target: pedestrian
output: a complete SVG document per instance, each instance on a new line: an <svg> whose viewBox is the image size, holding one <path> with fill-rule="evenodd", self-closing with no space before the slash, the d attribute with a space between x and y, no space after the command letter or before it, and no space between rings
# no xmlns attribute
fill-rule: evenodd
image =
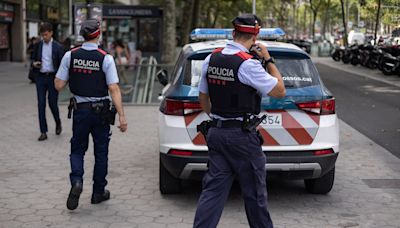
<svg viewBox="0 0 400 228"><path fill-rule="evenodd" d="M84 168L84 156L88 146L89 134L91 134L94 142L94 149L95 163L93 175L93 186L91 200L91 204L98 204L110 198L110 192L105 189L107 182L106 178L108 167L108 148L111 135L110 126L113 122L115 114L110 103L109 91L119 117L119 130L124 133L127 129L127 123L125 117L121 99L121 95L116 67L112 56L108 54L103 50L98 48L99 37L101 33L100 28L100 22L94 19L90 19L83 22L81 27L80 34L84 37L85 41L81 47L74 48L66 53L62 60L61 66L56 76L55 83L57 90L62 90L68 82L70 90L74 95L69 106L69 112L73 107L73 118L70 160L71 168L70 178L71 188L67 201L67 208L74 211L78 206L79 198L82 191Z"/></svg>
<svg viewBox="0 0 400 228"><path fill-rule="evenodd" d="M266 174L265 166L266 158L262 150L262 136L254 129L246 129L247 124L260 113L261 96L268 96L280 98L285 96L285 89L282 78L271 57L266 47L260 43L255 43L260 26L260 20L256 15L246 14L235 18L232 22L234 26L233 41L228 42L225 48L216 50L205 59L202 68L202 73L199 88L199 100L202 108L211 118L211 127L206 135L209 157L208 170L203 179L202 191L198 204L194 222L194 228L213 228L217 226L233 181L236 177L240 185L245 204L246 213L250 227L255 228L273 227L267 207ZM254 51L263 62L253 59L249 53L250 49Z"/></svg>
<svg viewBox="0 0 400 228"><path fill-rule="evenodd" d="M56 124L56 129L55 131L56 135L60 135L62 131L61 121L59 116L58 101L58 93L54 86L54 80L56 71L57 71L64 53L63 46L52 38L53 34L53 29L50 23L44 22L40 28L40 32L42 39L35 47L31 57L32 61L32 73L36 74L35 78L37 93L39 117L39 121L41 134L38 140L42 141L47 139L47 132L48 130L46 118L46 97L48 92L48 102Z"/></svg>

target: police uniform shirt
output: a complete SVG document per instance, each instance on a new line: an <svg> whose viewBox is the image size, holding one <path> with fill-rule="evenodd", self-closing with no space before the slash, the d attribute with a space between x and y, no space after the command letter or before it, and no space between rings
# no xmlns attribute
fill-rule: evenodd
<svg viewBox="0 0 400 228"><path fill-rule="evenodd" d="M107 85L119 83L119 80L114 60L111 55L107 54L104 59L102 69L106 76L106 81ZM56 75L57 78L65 81L69 81L69 72L71 57L71 51L68 51L62 59L61 64ZM95 102L100 100L109 99L111 98L109 96L103 97L86 97L74 95L78 103L85 102ZM82 44L81 48L85 50L97 50L99 45L92 43L87 42Z"/></svg>
<svg viewBox="0 0 400 228"><path fill-rule="evenodd" d="M238 71L238 77L241 83L247 85L256 89L260 96L265 96L275 87L278 82L277 78L274 77L267 73L258 60L248 59L241 64ZM207 72L208 67L211 55L209 55L204 61L202 67L202 72L200 81L199 86L199 90L201 93L208 94L208 86L206 78ZM248 50L242 45L233 41L229 41L226 46L222 51L222 54L233 55L241 51L248 52ZM224 120L225 118L219 116L211 113L212 118L220 119ZM240 117L236 119L241 119Z"/></svg>

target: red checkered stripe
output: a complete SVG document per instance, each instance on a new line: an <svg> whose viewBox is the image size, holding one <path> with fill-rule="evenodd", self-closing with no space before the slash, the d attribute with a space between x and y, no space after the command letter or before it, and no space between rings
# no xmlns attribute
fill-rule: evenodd
<svg viewBox="0 0 400 228"><path fill-rule="evenodd" d="M282 115L282 126L269 126L261 124L258 128L264 139L264 143L263 146L276 146L283 145L287 146L292 145L307 145L311 144L316 136L318 130L320 118L318 115L299 110L279 110L275 111L270 111L261 113L260 116L263 114L270 114L277 113ZM184 116L186 128L193 144L198 145L207 145L204 137L201 133L196 131L196 126L205 120L209 119L208 115L203 112L197 112Z"/></svg>

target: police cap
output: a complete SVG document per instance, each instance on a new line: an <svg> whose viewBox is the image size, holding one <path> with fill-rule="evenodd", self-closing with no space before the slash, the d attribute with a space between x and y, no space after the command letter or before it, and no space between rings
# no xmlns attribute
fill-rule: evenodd
<svg viewBox="0 0 400 228"><path fill-rule="evenodd" d="M256 35L258 34L261 26L260 25L261 21L256 15L252 14L244 14L235 18L232 22L233 26L234 26L235 30L240 32L253 34Z"/></svg>
<svg viewBox="0 0 400 228"><path fill-rule="evenodd" d="M84 37L86 39L84 40L89 40L97 38L100 34L100 23L98 20L94 19L88 19L81 24L80 35Z"/></svg>

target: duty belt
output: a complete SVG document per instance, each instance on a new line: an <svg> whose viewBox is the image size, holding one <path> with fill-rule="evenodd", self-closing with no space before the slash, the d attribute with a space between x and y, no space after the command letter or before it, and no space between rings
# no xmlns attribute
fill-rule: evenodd
<svg viewBox="0 0 400 228"><path fill-rule="evenodd" d="M109 108L110 104L110 101L108 100L103 100L105 101L91 102L87 102L77 103L76 105L77 109L96 109L96 107L101 108Z"/></svg>
<svg viewBox="0 0 400 228"><path fill-rule="evenodd" d="M223 128L242 128L243 126L243 121L237 120L227 120L213 119L211 123L210 127Z"/></svg>

